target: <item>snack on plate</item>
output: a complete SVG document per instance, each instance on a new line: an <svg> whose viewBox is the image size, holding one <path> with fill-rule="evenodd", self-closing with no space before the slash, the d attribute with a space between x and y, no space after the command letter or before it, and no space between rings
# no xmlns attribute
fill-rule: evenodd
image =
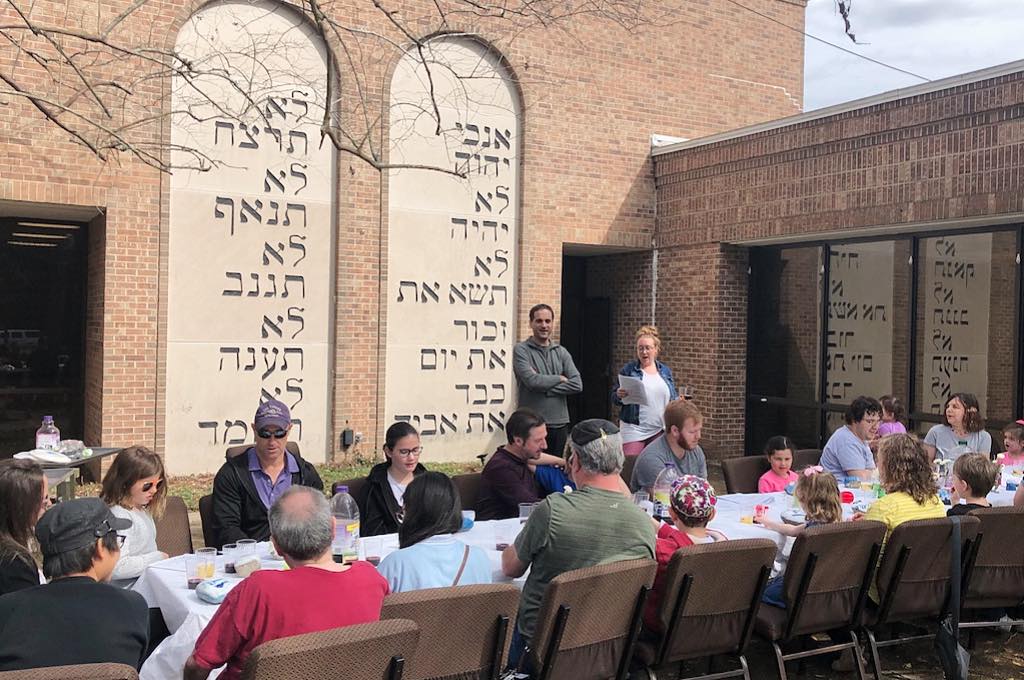
<svg viewBox="0 0 1024 680"><path fill-rule="evenodd" d="M248 555L240 559L236 559L235 564L235 570L238 575L244 578L261 568L261 563L259 557L255 555Z"/></svg>
<svg viewBox="0 0 1024 680"><path fill-rule="evenodd" d="M203 581L196 587L196 594L199 599L210 604L220 604L226 596L229 591L227 584L227 580L223 578L211 578Z"/></svg>

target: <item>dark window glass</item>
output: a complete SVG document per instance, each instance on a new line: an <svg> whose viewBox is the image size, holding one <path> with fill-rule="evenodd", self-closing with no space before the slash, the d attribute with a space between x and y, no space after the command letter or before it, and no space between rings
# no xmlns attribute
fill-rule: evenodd
<svg viewBox="0 0 1024 680"><path fill-rule="evenodd" d="M0 224L0 394L0 450L5 456L34 447L34 435L43 415L52 415L63 439L82 437L82 390L83 336L85 305L84 264L86 228L83 224L28 219L1 219Z"/></svg>

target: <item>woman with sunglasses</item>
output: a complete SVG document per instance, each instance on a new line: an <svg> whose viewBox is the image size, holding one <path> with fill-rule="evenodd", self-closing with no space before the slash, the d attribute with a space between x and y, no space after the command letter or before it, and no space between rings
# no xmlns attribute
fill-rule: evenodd
<svg viewBox="0 0 1024 680"><path fill-rule="evenodd" d="M397 422L387 429L383 449L386 459L372 468L367 478L366 497L362 506L366 511L361 523L361 535L371 536L398 532L403 512L405 489L415 476L425 473L427 469L419 463L422 448L418 431L409 422Z"/></svg>
<svg viewBox="0 0 1024 680"><path fill-rule="evenodd" d="M0 462L0 595L38 585L42 582L39 569L38 546L34 534L34 526L49 505L47 482L42 469L38 464L25 460L8 459Z"/></svg>
<svg viewBox="0 0 1024 680"><path fill-rule="evenodd" d="M128 588L150 564L167 558L166 554L157 549L155 519L162 515L165 503L166 487L163 463L159 456L145 447L137 446L124 449L118 453L102 482L101 497L115 516L131 520L131 527L125 531L119 559L113 571L112 583Z"/></svg>

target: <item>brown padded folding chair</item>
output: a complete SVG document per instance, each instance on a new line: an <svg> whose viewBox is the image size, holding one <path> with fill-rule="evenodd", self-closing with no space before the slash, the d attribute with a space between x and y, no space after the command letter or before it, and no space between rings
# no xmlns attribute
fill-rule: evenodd
<svg viewBox="0 0 1024 680"><path fill-rule="evenodd" d="M461 501L462 509L475 511L478 500L481 483L481 473L467 473L453 476L452 479L459 492Z"/></svg>
<svg viewBox="0 0 1024 680"><path fill-rule="evenodd" d="M769 539L744 539L693 546L678 550L674 553L665 573L662 600L658 605L657 616L662 632L650 641L640 640L634 656L647 667L658 668L670 663L722 654L738 654L741 666L738 670L700 676L701 680L741 676L750 680L744 651L750 638L764 587L770 573L777 549L776 543Z"/></svg>
<svg viewBox="0 0 1024 680"><path fill-rule="evenodd" d="M169 496L166 500L166 504L163 516L155 522L157 548L171 557L194 552L187 508L183 499L177 496Z"/></svg>
<svg viewBox="0 0 1024 680"><path fill-rule="evenodd" d="M218 544L213 527L213 497L211 493L200 498L198 505L204 543L205 547L218 547Z"/></svg>
<svg viewBox="0 0 1024 680"><path fill-rule="evenodd" d="M722 460L722 468L726 485L727 493L758 493L758 479L771 467L765 456L742 456Z"/></svg>
<svg viewBox="0 0 1024 680"><path fill-rule="evenodd" d="M878 649L913 641L933 638L934 634L926 633L894 638L878 642L873 629L893 623L923 621L936 621L945 615L948 605L952 534L952 521L946 518L906 521L894 528L886 544L884 553L877 569L876 580L880 601L877 607L870 607L863 612L862 619L869 643L873 670L876 679L881 680L881 670ZM980 524L979 518L968 515L961 519L961 552L968 555Z"/></svg>
<svg viewBox="0 0 1024 680"><path fill-rule="evenodd" d="M975 620L965 622L961 616L960 628L969 629L969 647L973 647L974 629L1010 623L1016 625L1024 624L1024 620L1018 618L1009 622L977 620L977 615L983 615L983 610L1000 609L1012 609L1024 605L1024 508L1014 507L999 507L974 510L968 514L981 520L978 532L965 565L965 581L962 590L962 609L968 613L975 609Z"/></svg>
<svg viewBox="0 0 1024 680"><path fill-rule="evenodd" d="M779 677L783 680L787 678L785 662L847 649L856 649L857 637L853 629L858 626L867 598L871 580L885 534L885 524L867 520L815 526L805 529L795 541L786 567L782 599L788 605L785 609L767 604L762 605L756 617L756 632L770 642L775 652ZM812 634L836 630L849 630L849 642L835 642L828 646L784 654L780 645ZM865 677L859 654L854 653L859 680Z"/></svg>
<svg viewBox="0 0 1024 680"><path fill-rule="evenodd" d="M406 662L405 680L422 680L455 677L470 677L480 680L496 680L501 673L520 597L519 588L509 583L426 589L389 595L385 598L381 619L405 619L414 621L420 628L419 642L412 658Z"/></svg>
<svg viewBox="0 0 1024 680"><path fill-rule="evenodd" d="M305 680L402 680L405 661L412 657L419 638L419 628L412 620L392 619L272 640L256 647L248 659L241 676L242 680L292 680L298 678Z"/></svg>
<svg viewBox="0 0 1024 680"><path fill-rule="evenodd" d="M101 663L99 664L88 664L57 666L14 671L0 672L0 679L5 680L138 680L138 674L133 667L116 663Z"/></svg>
<svg viewBox="0 0 1024 680"><path fill-rule="evenodd" d="M821 453L821 449L799 449L793 453L792 470L799 471L805 468L820 464Z"/></svg>
<svg viewBox="0 0 1024 680"><path fill-rule="evenodd" d="M348 486L348 492L356 502L361 514L365 514L366 486L366 477L362 477L343 480L333 483L331 490L332 496L338 492L341 486Z"/></svg>
<svg viewBox="0 0 1024 680"><path fill-rule="evenodd" d="M527 651L536 680L579 680L616 678L624 680L628 674L630 658L639 632L644 605L655 576L657 563L649 559L616 562L569 571L558 576L549 583L538 615L531 644Z"/></svg>

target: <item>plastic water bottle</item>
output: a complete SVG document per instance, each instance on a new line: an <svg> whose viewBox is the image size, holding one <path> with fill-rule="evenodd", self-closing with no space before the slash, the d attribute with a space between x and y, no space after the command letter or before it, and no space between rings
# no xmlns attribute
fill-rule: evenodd
<svg viewBox="0 0 1024 680"><path fill-rule="evenodd" d="M675 465L671 463L666 463L663 470L658 475L653 486L654 504L654 517L667 518L670 501L671 488L674 481L680 477L679 471Z"/></svg>
<svg viewBox="0 0 1024 680"><path fill-rule="evenodd" d="M41 427L36 431L35 444L35 449L54 450L58 450L60 443L60 433L54 424L52 416L47 415L43 417Z"/></svg>
<svg viewBox="0 0 1024 680"><path fill-rule="evenodd" d="M337 493L333 497L331 501L332 512L336 523L335 535L332 544L332 554L335 562L349 562L357 560L360 523L360 518L358 506L355 500L348 492L348 486L340 486Z"/></svg>

